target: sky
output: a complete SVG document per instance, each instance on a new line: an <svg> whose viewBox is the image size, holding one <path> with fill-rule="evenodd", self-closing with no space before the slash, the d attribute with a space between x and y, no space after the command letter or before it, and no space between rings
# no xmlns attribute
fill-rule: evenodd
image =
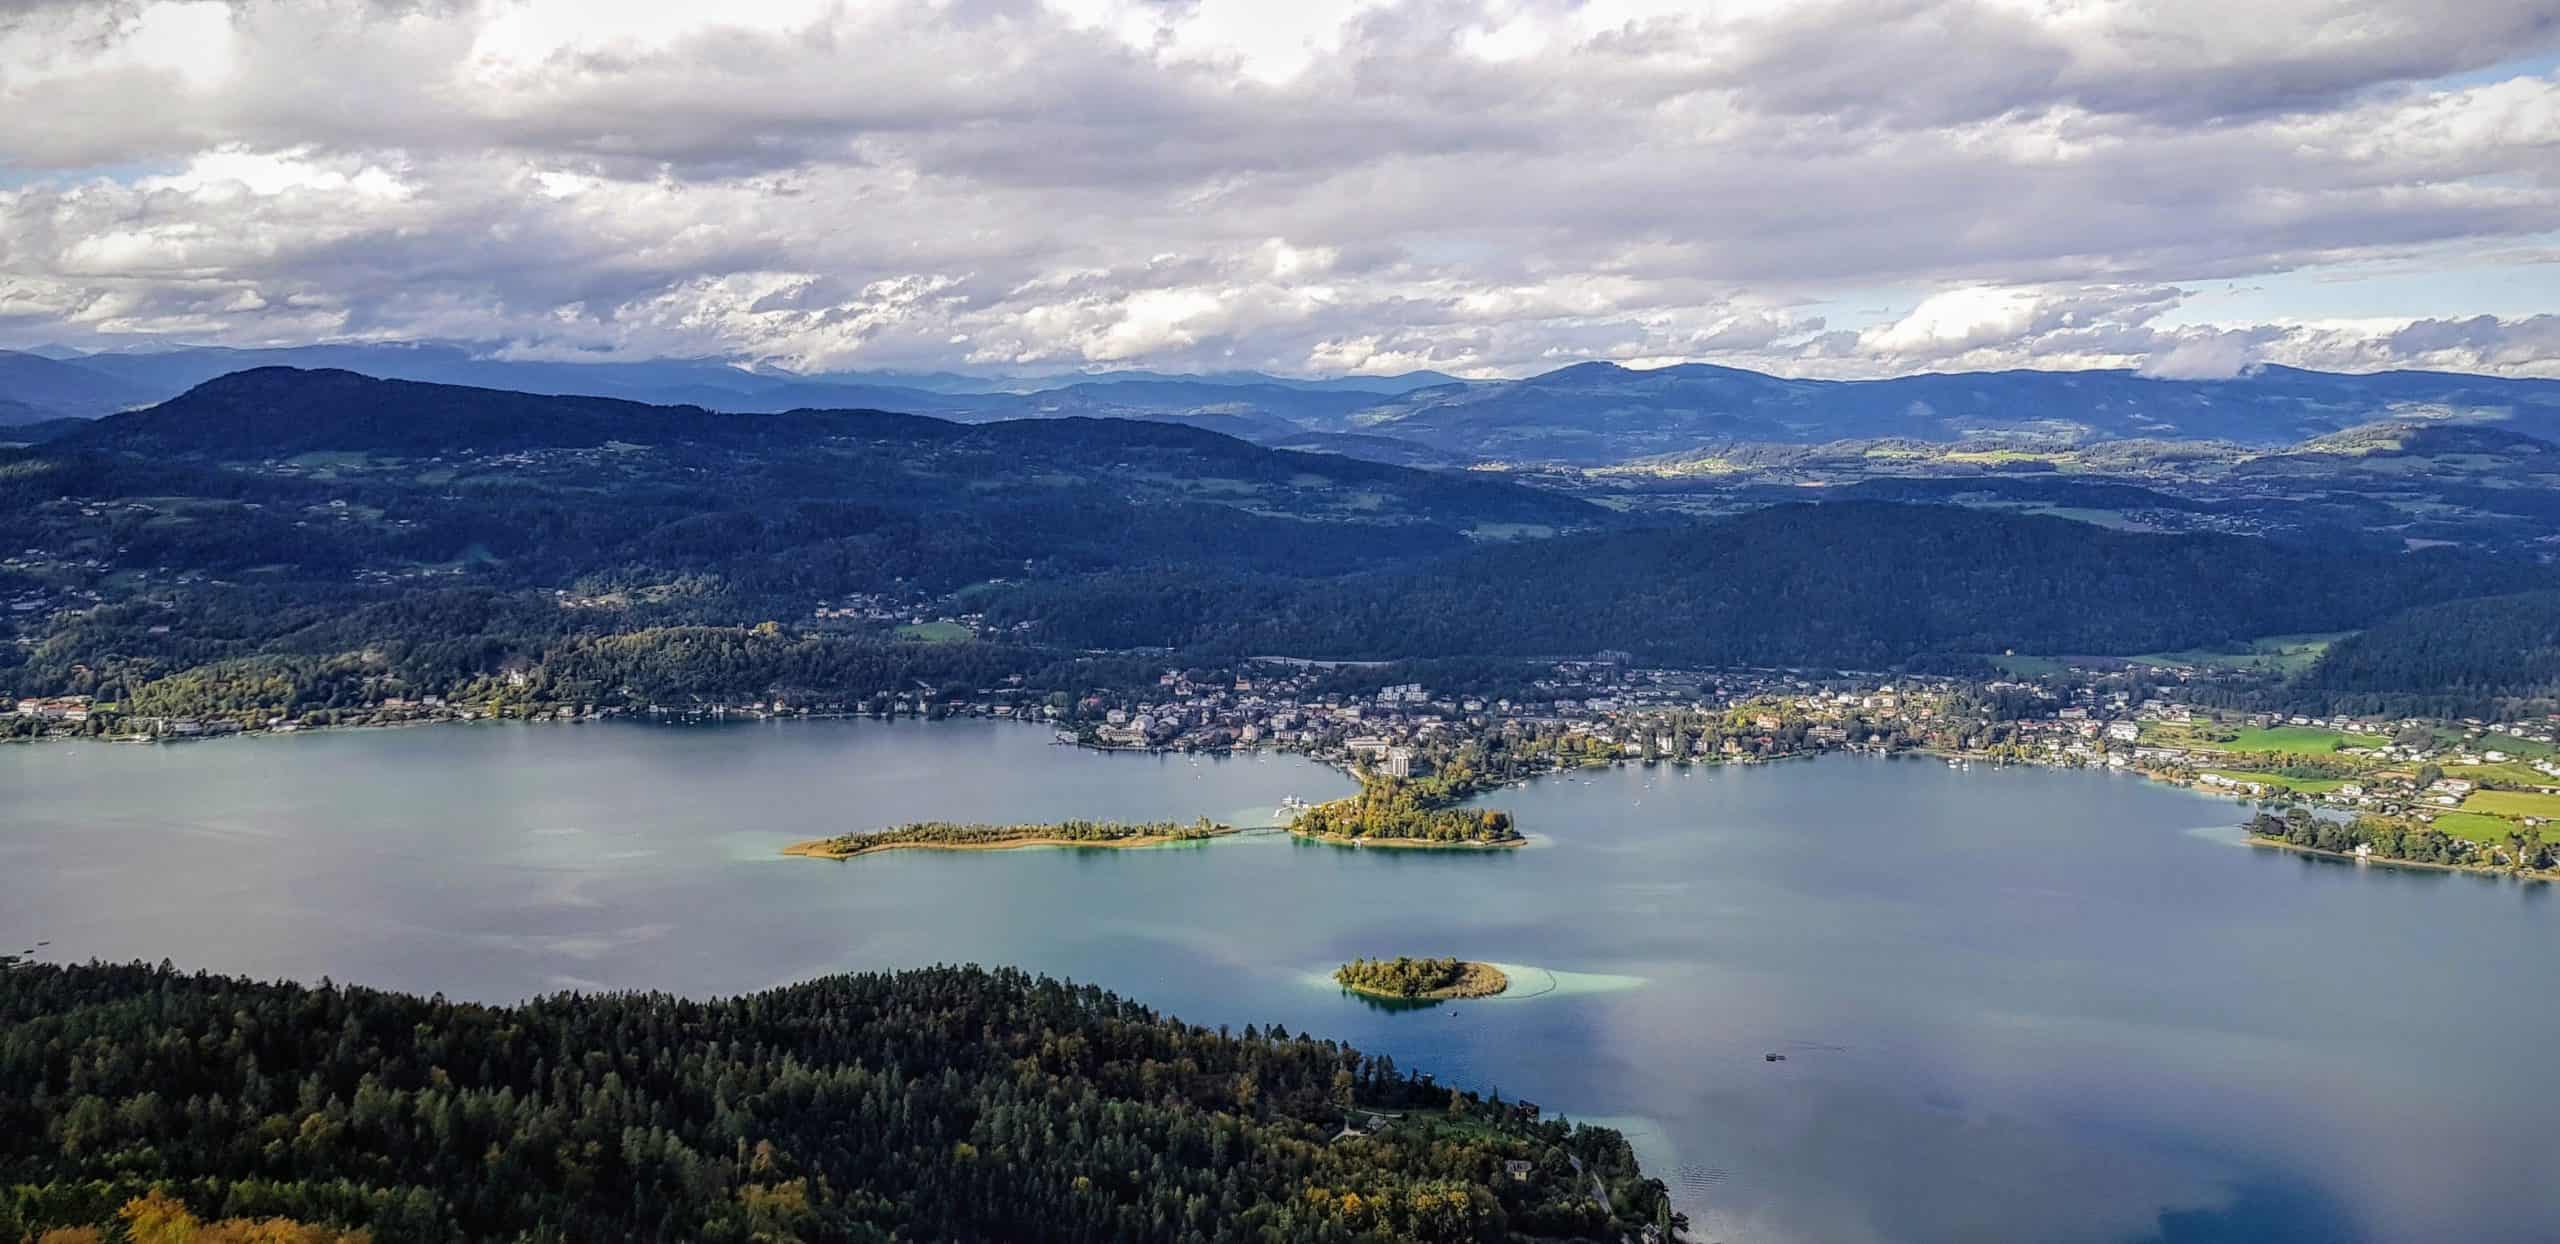
<svg viewBox="0 0 2560 1244"><path fill-rule="evenodd" d="M903 0L150 0L0 0L0 348L457 339L510 358L718 357L805 371L947 369L1019 373L1102 368L1512 376L1595 358L1644 367L1695 360L1814 377L2013 367L2133 367L2158 376L2229 377L2269 362L2354 371L2406 366L2560 378L2560 0Z"/></svg>

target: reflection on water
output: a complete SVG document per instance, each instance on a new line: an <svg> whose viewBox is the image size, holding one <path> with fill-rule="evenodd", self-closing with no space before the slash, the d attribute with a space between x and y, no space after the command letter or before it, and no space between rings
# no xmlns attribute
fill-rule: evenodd
<svg viewBox="0 0 2560 1244"><path fill-rule="evenodd" d="M1619 1125L1714 1240L2549 1240L2560 1217L2560 1118L2524 1077L2547 1061L2560 1005L2543 981L2556 939L2548 887L2229 848L2235 806L2119 776L1847 758L1744 770L1597 770L1498 793L1543 850L1463 853L1339 849L1266 834L1161 849L889 854L837 864L779 858L787 842L916 819L1211 818L1261 825L1284 800L1347 793L1342 776L1292 758L1197 759L1085 753L1049 745L1047 731L981 723L811 723L705 728L472 726L154 747L0 747L0 942L53 939L53 958L173 958L187 966L509 999L569 987L732 993L835 970L1000 961L1101 984L1198 1023L1271 1025L1342 1038L1464 1084ZM1329 981L1330 965L1384 948L1492 960L1514 977L1510 995L1415 1009L1350 994Z"/></svg>

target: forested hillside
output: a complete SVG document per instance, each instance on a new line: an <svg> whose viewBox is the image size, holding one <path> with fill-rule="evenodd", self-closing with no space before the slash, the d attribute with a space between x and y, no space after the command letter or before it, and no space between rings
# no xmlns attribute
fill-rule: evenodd
<svg viewBox="0 0 2560 1244"><path fill-rule="evenodd" d="M2512 714L2533 706L2544 712L2560 706L2560 592L2545 591L2427 605L2408 610L2330 646L2301 678L2297 689L2330 711L2459 716Z"/></svg>
<svg viewBox="0 0 2560 1244"><path fill-rule="evenodd" d="M0 454L0 581L23 643L0 646L0 692L111 696L218 662L247 662L212 675L233 688L287 678L299 703L392 679L435 695L552 653L606 680L605 692L643 695L716 681L721 667L604 639L695 626L734 628L725 640L671 645L685 654L738 651L744 629L860 599L859 614L892 617L973 585L1135 568L1321 577L1463 550L1478 538L1576 529L1616 521L1604 508L1503 480L1266 449L1197 428L1074 418L971 426L872 411L737 415L273 369L224 377L160 407L101 420L64 439ZM793 685L856 661L912 662L854 639L886 639L886 628L833 622L795 657L763 643L743 664ZM159 695L169 711L249 708L277 697ZM1026 657L1003 673L1026 673L1050 658ZM844 693L906 686L837 683ZM722 682L721 696L765 687Z"/></svg>
<svg viewBox="0 0 2560 1244"><path fill-rule="evenodd" d="M704 1003L660 995L567 995L500 1008L351 988L263 984L135 966L0 966L0 1187L0 1240L63 1224L97 1224L155 1185L204 1217L277 1217L371 1231L375 1240L907 1240L1258 1241L1611 1239L1672 1218L1662 1184L1642 1177L1622 1137L1447 1089L1330 1041L1248 1026L1240 1035L1184 1025L1093 988L970 967L836 978ZM1399 1116L1365 1135L1340 1135L1368 1109Z"/></svg>
<svg viewBox="0 0 2560 1244"><path fill-rule="evenodd" d="M2408 555L2387 540L2274 542L2238 536L2140 534L2007 511L1872 503L1784 504L1705 523L1673 512L1633 516L1509 479L1270 449L1178 424L1066 418L972 425L878 412L735 414L272 369L227 376L153 409L116 415L44 444L0 451L0 587L17 643L0 646L0 693L93 695L154 719L223 715L250 725L422 697L593 705L680 705L774 698L844 704L925 687L1014 685L1068 692L1138 647L1212 659L1257 654L1353 658L1529 657L1624 651L1663 663L1891 666L1918 656L2006 651L2130 655L2269 634L2353 629L2415 605L2556 585L2545 567L2440 548ZM958 616L981 642L943 653L896 641L901 622ZM2028 488L2005 504L2051 503Z"/></svg>
<svg viewBox="0 0 2560 1244"><path fill-rule="evenodd" d="M2402 608L2552 579L2549 571L2439 550L2425 554L2327 555L2235 536L2128 534L2059 519L1927 506L1852 503L1774 507L1715 523L1481 548L1431 566L1285 591L1246 580L1123 576L1018 588L997 605L994 617L1040 621L1030 633L1063 643L1089 643L1108 630L1156 643L1243 653L1339 658L1418 658L1468 654L1569 655L1614 649L1661 661L1709 664L1832 664L1881 668L1922 653L2138 653L2257 635L2355 628Z"/></svg>

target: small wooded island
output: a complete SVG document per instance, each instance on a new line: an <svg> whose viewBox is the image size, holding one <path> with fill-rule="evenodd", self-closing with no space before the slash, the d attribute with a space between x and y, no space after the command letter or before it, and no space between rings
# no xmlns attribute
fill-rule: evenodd
<svg viewBox="0 0 2560 1244"><path fill-rule="evenodd" d="M924 822L800 842L784 848L785 855L832 859L847 859L876 852L901 849L994 850L1040 846L1127 848L1218 838L1236 833L1237 829L1202 818L1193 822L1122 822L1073 820L1050 823L1004 825Z"/></svg>
<svg viewBox="0 0 2560 1244"><path fill-rule="evenodd" d="M1359 794L1306 808L1289 827L1292 833L1317 839L1373 845L1432 847L1513 847L1526 843L1509 813L1499 810L1448 806L1467 793L1464 787L1452 792L1430 782L1374 777L1365 779Z"/></svg>
<svg viewBox="0 0 2560 1244"><path fill-rule="evenodd" d="M1503 993L1509 984L1506 974L1492 964L1448 958L1415 958L1400 956L1391 960L1356 959L1339 967L1333 977L1344 988L1368 995L1407 1000L1429 1000L1492 997Z"/></svg>

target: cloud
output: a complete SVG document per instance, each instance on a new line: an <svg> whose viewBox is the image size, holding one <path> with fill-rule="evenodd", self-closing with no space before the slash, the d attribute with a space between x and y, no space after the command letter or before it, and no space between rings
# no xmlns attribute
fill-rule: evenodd
<svg viewBox="0 0 2560 1244"><path fill-rule="evenodd" d="M2504 371L2546 369L2534 330L2503 321L2450 344L2399 321L2164 327L2189 285L2438 255L2448 265L2560 231L2560 76L2503 66L2560 46L2553 0L2484 0L2461 6L2267 0L2242 24L2201 0L1858 0L1697 4L1679 0L1188 0L877 0L702 6L655 0L139 0L0 6L0 344L158 337L249 343L437 336L499 342L519 351L714 354L800 367L1121 365L1515 372L1579 358L1715 360L1827 375L1930 366L2202 366L2219 358L2187 335L2243 331L2263 357L2468 358ZM1835 309L1880 288L1897 308L1872 325Z"/></svg>
<svg viewBox="0 0 2560 1244"><path fill-rule="evenodd" d="M2256 347L2246 332L2228 331L2174 341L2145 360L2138 370L2141 375L2157 379L2208 380L2232 379L2255 372L2260 365L2256 357Z"/></svg>

